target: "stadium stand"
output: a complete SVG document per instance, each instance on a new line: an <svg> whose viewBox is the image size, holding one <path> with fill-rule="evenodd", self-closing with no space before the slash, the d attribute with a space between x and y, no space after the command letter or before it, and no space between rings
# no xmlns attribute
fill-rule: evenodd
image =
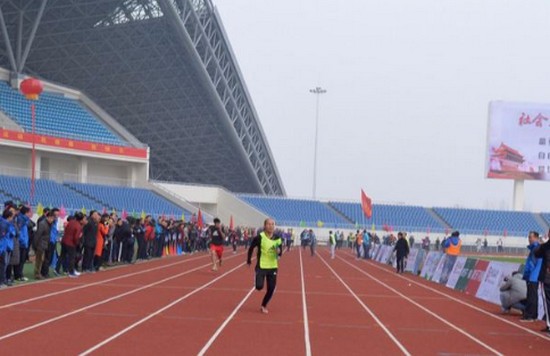
<svg viewBox="0 0 550 356"><path fill-rule="evenodd" d="M76 100L67 98L63 96L50 93L43 93L36 105L36 133L57 137L69 138L77 140L88 141L123 146L128 146L128 143L119 138L87 110ZM27 132L32 132L32 127L31 116L29 102L16 90L10 87L7 82L0 81L0 110L22 127Z"/></svg>
<svg viewBox="0 0 550 356"><path fill-rule="evenodd" d="M486 232L490 234L495 234L499 235L505 233L516 236L524 236L527 232L532 230L539 231L543 227L538 224L533 213L525 212L502 211L467 209L449 208L433 208L434 212L450 225L464 233L481 234Z"/></svg>
<svg viewBox="0 0 550 356"><path fill-rule="evenodd" d="M339 202L330 202L329 204L347 218L355 223L368 227L373 224L380 229L384 225L391 226L394 230L417 231L425 231L429 229L434 232L441 232L445 228L432 216L428 212L425 208L417 206L383 205L373 205L373 217L367 221L359 203Z"/></svg>
<svg viewBox="0 0 550 356"><path fill-rule="evenodd" d="M143 211L154 216L165 215L169 217L173 215L178 220L184 212L186 219L191 218L191 213L166 200L147 189L139 188L118 187L76 183L65 183L61 184L51 180L43 179L36 179L34 205L39 203L45 206L63 207L70 212L84 208L88 211L94 209L100 211L104 208L115 209L120 212L124 209L129 214L134 213L139 214ZM9 200L25 202L30 201L30 178L6 176L0 175L0 196L1 202Z"/></svg>
<svg viewBox="0 0 550 356"><path fill-rule="evenodd" d="M317 201L272 197L244 195L238 195L242 200L275 219L278 225L298 226L302 223L308 224L308 226L315 226L320 223L325 227L340 228L348 228L352 227L351 222L347 220L322 202Z"/></svg>
<svg viewBox="0 0 550 356"><path fill-rule="evenodd" d="M89 184L75 183L64 183L67 187L84 196L92 197L100 202L104 207L113 208L119 211L125 210L129 213L135 213L140 214L143 210L146 214L173 216L178 220L184 213L187 220L191 217L191 213L157 195L148 189Z"/></svg>
<svg viewBox="0 0 550 356"><path fill-rule="evenodd" d="M542 213L540 214L544 221L549 225L550 225L550 213Z"/></svg>
<svg viewBox="0 0 550 356"><path fill-rule="evenodd" d="M84 207L89 210L101 208L98 203L87 197L83 196L60 184L50 180L42 179L37 179L35 185L35 195L34 200L36 204L40 203L44 206L64 207L68 210L79 210ZM4 176L0 175L0 188L6 199L2 201L11 200L25 202L30 201L30 178L24 177L18 177Z"/></svg>

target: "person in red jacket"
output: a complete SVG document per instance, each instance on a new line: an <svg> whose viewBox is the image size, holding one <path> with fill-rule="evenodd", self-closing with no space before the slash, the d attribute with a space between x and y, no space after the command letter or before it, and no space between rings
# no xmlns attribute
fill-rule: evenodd
<svg viewBox="0 0 550 356"><path fill-rule="evenodd" d="M102 257L103 255L103 251L105 243L105 239L109 231L109 223L108 221L109 215L105 213L101 217L100 223L98 225L98 229L96 237L96 244L94 256L94 261L93 265L95 270L98 271L102 268L103 261Z"/></svg>
<svg viewBox="0 0 550 356"><path fill-rule="evenodd" d="M82 226L87 223L87 219L81 212L77 212L69 222L66 227L64 233L62 240L62 251L56 267L56 273L59 275L61 264L67 263L68 267L69 277L75 278L79 276L79 273L75 270L76 252L76 248L79 244L82 233Z"/></svg>

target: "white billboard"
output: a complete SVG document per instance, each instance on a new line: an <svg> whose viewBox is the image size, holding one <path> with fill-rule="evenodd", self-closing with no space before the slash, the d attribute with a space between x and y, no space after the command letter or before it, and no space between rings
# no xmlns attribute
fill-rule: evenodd
<svg viewBox="0 0 550 356"><path fill-rule="evenodd" d="M523 180L550 180L550 104L541 104L495 101L490 103L489 116L486 174L487 178Z"/></svg>

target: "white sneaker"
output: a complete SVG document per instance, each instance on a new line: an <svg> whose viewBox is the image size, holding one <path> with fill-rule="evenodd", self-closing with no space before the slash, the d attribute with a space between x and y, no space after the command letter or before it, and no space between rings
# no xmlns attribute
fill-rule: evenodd
<svg viewBox="0 0 550 356"><path fill-rule="evenodd" d="M81 275L81 273L75 270L74 273L74 275L79 276Z"/></svg>
<svg viewBox="0 0 550 356"><path fill-rule="evenodd" d="M71 278L77 278L80 276L75 273L72 274L69 274L68 277Z"/></svg>

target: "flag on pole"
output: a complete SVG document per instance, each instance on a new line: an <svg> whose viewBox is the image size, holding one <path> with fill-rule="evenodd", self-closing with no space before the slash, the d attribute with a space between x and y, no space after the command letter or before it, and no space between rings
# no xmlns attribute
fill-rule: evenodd
<svg viewBox="0 0 550 356"><path fill-rule="evenodd" d="M142 210L140 218L141 217L143 219L147 218L146 217L146 214L144 210Z"/></svg>
<svg viewBox="0 0 550 356"><path fill-rule="evenodd" d="M181 220L184 224L186 222L185 217L185 216L184 212L182 212L181 216Z"/></svg>
<svg viewBox="0 0 550 356"><path fill-rule="evenodd" d="M85 207L82 207L81 211L85 216L87 213L87 211Z"/></svg>
<svg viewBox="0 0 550 356"><path fill-rule="evenodd" d="M123 209L121 215L121 216L123 220L127 219L128 215L125 209Z"/></svg>
<svg viewBox="0 0 550 356"><path fill-rule="evenodd" d="M306 225L305 221L301 220L303 221L300 221L300 225L299 223L300 227L306 227Z"/></svg>
<svg viewBox="0 0 550 356"><path fill-rule="evenodd" d="M373 223L371 227L371 231L374 233L376 230L375 224Z"/></svg>
<svg viewBox="0 0 550 356"><path fill-rule="evenodd" d="M361 188L361 206L364 213L368 220L372 217L372 201L365 193Z"/></svg>
<svg viewBox="0 0 550 356"><path fill-rule="evenodd" d="M320 220L318 220L317 223L317 227L322 228L324 226L324 222Z"/></svg>
<svg viewBox="0 0 550 356"><path fill-rule="evenodd" d="M197 219L197 224L200 229L204 228L203 227L203 221L201 209L199 208Z"/></svg>

